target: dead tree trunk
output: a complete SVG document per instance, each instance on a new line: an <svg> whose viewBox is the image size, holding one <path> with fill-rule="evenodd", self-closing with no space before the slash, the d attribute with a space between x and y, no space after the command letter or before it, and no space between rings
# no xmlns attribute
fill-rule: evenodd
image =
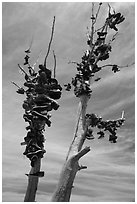
<svg viewBox="0 0 137 204"><path fill-rule="evenodd" d="M79 159L90 151L90 147L86 147L82 149L83 143L84 145L86 130L85 118L87 103L89 98L87 95L84 95L80 96L79 108L78 117L78 121L76 126L76 130L74 134L74 137L67 155L65 164L64 165L62 170L57 188L52 198L52 202L69 202L71 194L71 191L73 187L73 183L77 172L82 169L83 169L87 168L84 166L80 166L79 163Z"/></svg>
<svg viewBox="0 0 137 204"><path fill-rule="evenodd" d="M38 176L34 176L30 174L34 174L40 171L41 162L41 158L40 158L35 162L34 167L32 167L28 176L28 186L26 192L25 199L24 197L24 202L34 202L35 200L36 193L38 184L39 177Z"/></svg>
<svg viewBox="0 0 137 204"><path fill-rule="evenodd" d="M116 133L117 128L121 126L124 122L124 118L119 119L114 121L101 121L103 119L94 114L86 114L86 110L87 104L92 92L90 85L91 79L93 79L94 75L101 70L103 66L101 68L96 64L100 61L105 60L109 58L109 54L111 51L111 44L115 39L117 32L113 35L111 40L107 43L106 40L108 29L112 29L118 31L116 25L124 21L125 17L118 13L111 14L111 8L109 4L108 16L105 21L102 27L96 29L95 26L99 13L102 3L99 3L98 8L96 14L94 11L94 3L92 3L92 7L91 24L90 30L88 34L88 39L87 43L89 46L89 50L86 51L80 63L74 62L77 66L78 75L77 73L74 79L73 77L71 84L75 87L74 90L75 95L80 99L79 107L78 120L75 131L74 136L67 155L66 160L61 173L58 185L53 196L51 201L56 202L69 202L73 185L74 180L77 172L82 169L87 168L84 166L79 166L79 159L90 151L90 147L82 147L86 139L94 139L94 136L92 135L94 127L98 127L100 131L96 134L100 134L99 138L104 138L104 133L102 130L106 131L106 130L110 132L109 141L115 143L117 138ZM116 65L104 65L107 66L112 66L112 70L115 73L119 71L120 66ZM69 90L70 84L68 84L67 91ZM102 78L98 78L94 82L99 80Z"/></svg>

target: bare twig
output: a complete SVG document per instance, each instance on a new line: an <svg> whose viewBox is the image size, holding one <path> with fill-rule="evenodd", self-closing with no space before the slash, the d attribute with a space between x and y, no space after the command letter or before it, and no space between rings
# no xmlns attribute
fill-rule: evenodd
<svg viewBox="0 0 137 204"><path fill-rule="evenodd" d="M99 3L99 5L96 15L94 23L95 24L97 20L100 9L100 8L102 4L103 3Z"/></svg>
<svg viewBox="0 0 137 204"><path fill-rule="evenodd" d="M121 66L117 65L118 68L122 68L129 67L135 64L135 62L134 62L129 65L125 65ZM102 68L106 67L111 66L111 67L115 65L116 64L106 64L108 65L104 65L99 68Z"/></svg>
<svg viewBox="0 0 137 204"><path fill-rule="evenodd" d="M52 27L52 29L50 41L48 47L47 53L44 61L44 65L46 68L46 64L47 58L49 54L52 41L54 32L55 20L55 15L54 17Z"/></svg>
<svg viewBox="0 0 137 204"><path fill-rule="evenodd" d="M53 51L54 63L54 79L56 76L56 56L54 50Z"/></svg>
<svg viewBox="0 0 137 204"><path fill-rule="evenodd" d="M94 26L94 20L95 22L94 15L94 3L92 3L92 17L91 15L92 22L91 29L91 33L90 46L92 49L93 40Z"/></svg>
<svg viewBox="0 0 137 204"><path fill-rule="evenodd" d="M83 169L87 169L87 166L84 166L83 165L79 166L79 170L78 168L79 171Z"/></svg>
<svg viewBox="0 0 137 204"><path fill-rule="evenodd" d="M103 26L94 31L94 33L92 34L94 34L100 30L105 26L103 24Z"/></svg>
<svg viewBox="0 0 137 204"><path fill-rule="evenodd" d="M37 63L42 52L42 51L41 49L35 63L32 65L33 70L34 68L34 67Z"/></svg>
<svg viewBox="0 0 137 204"><path fill-rule="evenodd" d="M116 32L112 37L112 39L110 39L108 44L111 44L112 41L114 41L116 36L117 36L118 32Z"/></svg>
<svg viewBox="0 0 137 204"><path fill-rule="evenodd" d="M68 64L75 64L79 65L79 63L75 61L69 61Z"/></svg>
<svg viewBox="0 0 137 204"><path fill-rule="evenodd" d="M34 37L34 35L33 35L31 40L29 48L26 50L24 51L27 53L31 53L31 49Z"/></svg>
<svg viewBox="0 0 137 204"><path fill-rule="evenodd" d="M15 82L11 81L12 85L13 84L20 89L21 87L18 86Z"/></svg>
<svg viewBox="0 0 137 204"><path fill-rule="evenodd" d="M121 68L129 67L135 64L135 62L132 63L128 65L119 66L117 67Z"/></svg>
<svg viewBox="0 0 137 204"><path fill-rule="evenodd" d="M21 64L18 64L19 69L23 72L23 73L28 75L26 71L19 65Z"/></svg>

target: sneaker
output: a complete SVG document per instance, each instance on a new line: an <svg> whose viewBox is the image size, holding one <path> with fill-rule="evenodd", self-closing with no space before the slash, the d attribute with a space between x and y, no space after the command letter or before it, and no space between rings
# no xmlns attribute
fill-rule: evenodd
<svg viewBox="0 0 137 204"><path fill-rule="evenodd" d="M34 115L35 117L35 115L39 117L44 120L45 120L45 121L49 128L51 125L51 121L45 116L41 114L36 111L32 111L32 115Z"/></svg>
<svg viewBox="0 0 137 204"><path fill-rule="evenodd" d="M50 81L51 85L52 84L58 85L58 83L57 79L53 78L51 78Z"/></svg>
<svg viewBox="0 0 137 204"><path fill-rule="evenodd" d="M25 82L24 85L25 86L29 88L35 88L35 85L31 82Z"/></svg>
<svg viewBox="0 0 137 204"><path fill-rule="evenodd" d="M56 100L61 98L61 92L58 88L57 90L51 90L48 92L48 96L51 97L51 98Z"/></svg>
<svg viewBox="0 0 137 204"><path fill-rule="evenodd" d="M37 172L32 174L26 174L24 175L31 176L44 177L44 171L39 171L41 172Z"/></svg>
<svg viewBox="0 0 137 204"><path fill-rule="evenodd" d="M28 114L24 114L23 117L25 121L26 122L27 122L31 123L33 116Z"/></svg>
<svg viewBox="0 0 137 204"><path fill-rule="evenodd" d="M97 32L97 35L102 36L107 35L107 32Z"/></svg>
<svg viewBox="0 0 137 204"><path fill-rule="evenodd" d="M25 49L25 53L26 53L30 54L31 52L30 48L26 50Z"/></svg>
<svg viewBox="0 0 137 204"><path fill-rule="evenodd" d="M31 110L30 109L30 108L27 102L25 100L24 103L22 105L23 109L25 109L27 111Z"/></svg>
<svg viewBox="0 0 137 204"><path fill-rule="evenodd" d="M24 65L27 65L28 63L28 61L30 57L27 55L26 55L24 59L25 59Z"/></svg>
<svg viewBox="0 0 137 204"><path fill-rule="evenodd" d="M104 134L105 136L104 132L101 131L96 133L99 135L98 139L104 138Z"/></svg>
<svg viewBox="0 0 137 204"><path fill-rule="evenodd" d="M19 88L16 92L19 94L24 94L25 92L26 91L22 88Z"/></svg>
<svg viewBox="0 0 137 204"><path fill-rule="evenodd" d="M33 155L30 160L31 160L31 166L34 167L35 163L38 159L38 156L37 155Z"/></svg>
<svg viewBox="0 0 137 204"><path fill-rule="evenodd" d="M30 126L28 126L24 129L28 130L32 130L33 128L33 127L29 125Z"/></svg>
<svg viewBox="0 0 137 204"><path fill-rule="evenodd" d="M113 135L110 135L109 137L109 141L113 143L114 143L118 142L115 140L117 140L117 136Z"/></svg>
<svg viewBox="0 0 137 204"><path fill-rule="evenodd" d="M92 135L87 134L86 137L86 139L90 140L94 139L94 136Z"/></svg>
<svg viewBox="0 0 137 204"><path fill-rule="evenodd" d="M19 144L23 145L27 145L27 143L26 142L22 142Z"/></svg>
<svg viewBox="0 0 137 204"><path fill-rule="evenodd" d="M39 147L37 146L39 145L33 144L28 146L27 145L25 153L22 154L26 155L28 158L32 158L30 157L35 154L35 155L40 152L42 152L42 149Z"/></svg>
<svg viewBox="0 0 137 204"><path fill-rule="evenodd" d="M51 104L49 103L46 104L48 105L40 106L36 106L32 108L32 110L40 112L43 111L47 112L52 110Z"/></svg>
<svg viewBox="0 0 137 204"><path fill-rule="evenodd" d="M39 72L38 80L38 84L42 85L43 84L47 84L48 82L47 76L45 72L44 71L40 71L42 72Z"/></svg>
<svg viewBox="0 0 137 204"><path fill-rule="evenodd" d="M44 66L41 64L39 66L40 71L39 69L39 72L44 71L46 73L47 77L47 78L51 79L51 77L52 73L50 69L48 69Z"/></svg>
<svg viewBox="0 0 137 204"><path fill-rule="evenodd" d="M53 109L56 110L59 108L59 104L55 102L54 102L51 104Z"/></svg>
<svg viewBox="0 0 137 204"><path fill-rule="evenodd" d="M93 139L94 139L93 132L93 130L92 129L88 129L86 135L86 139L90 140Z"/></svg>

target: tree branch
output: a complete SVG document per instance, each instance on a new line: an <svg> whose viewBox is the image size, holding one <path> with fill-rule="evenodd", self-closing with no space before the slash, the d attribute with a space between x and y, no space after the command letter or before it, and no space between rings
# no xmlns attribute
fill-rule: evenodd
<svg viewBox="0 0 137 204"><path fill-rule="evenodd" d="M68 64L75 64L79 65L79 63L75 61L69 61Z"/></svg>
<svg viewBox="0 0 137 204"><path fill-rule="evenodd" d="M83 165L79 166L79 170L78 168L79 171L83 169L87 169L87 166L84 166Z"/></svg>
<svg viewBox="0 0 137 204"><path fill-rule="evenodd" d="M135 62L134 62L129 65L122 65L124 66L117 65L118 68L122 68L129 67L135 64ZM106 64L108 65L104 65L99 68L104 68L110 66L112 67L116 64Z"/></svg>
<svg viewBox="0 0 137 204"><path fill-rule="evenodd" d="M42 52L42 51L41 49L35 63L32 65L33 70L34 68L34 67L37 63Z"/></svg>
<svg viewBox="0 0 137 204"><path fill-rule="evenodd" d="M77 156L76 154L74 158L77 160L78 160L90 151L90 147L88 147L90 146L86 147L77 153Z"/></svg>
<svg viewBox="0 0 137 204"><path fill-rule="evenodd" d="M117 36L118 32L116 32L112 37L112 39L110 39L108 44L111 44L112 41L114 41L116 36Z"/></svg>
<svg viewBox="0 0 137 204"><path fill-rule="evenodd" d="M96 23L100 9L100 8L102 4L103 3L99 3L98 11L97 11L94 24Z"/></svg>
<svg viewBox="0 0 137 204"><path fill-rule="evenodd" d="M54 70L53 68L54 72L54 79L56 76L56 56L54 50L53 51L54 63Z"/></svg>
<svg viewBox="0 0 137 204"><path fill-rule="evenodd" d="M49 54L52 41L54 32L55 20L55 15L54 17L52 27L52 29L50 41L48 47L47 53L44 61L44 65L46 68L46 64L47 58Z"/></svg>
<svg viewBox="0 0 137 204"><path fill-rule="evenodd" d="M21 87L18 86L15 82L11 81L12 85L13 84L20 89Z"/></svg>
<svg viewBox="0 0 137 204"><path fill-rule="evenodd" d="M24 202L34 202L35 200L36 193L39 179L39 177L33 176L29 176L28 179L28 185L26 193L24 200ZM41 162L41 158L39 158L35 163L34 167L32 167L30 173L28 174L34 174L40 171Z"/></svg>
<svg viewBox="0 0 137 204"><path fill-rule="evenodd" d="M18 64L19 69L25 74L28 75L26 71L19 65L21 64ZM30 79L29 75L28 78Z"/></svg>

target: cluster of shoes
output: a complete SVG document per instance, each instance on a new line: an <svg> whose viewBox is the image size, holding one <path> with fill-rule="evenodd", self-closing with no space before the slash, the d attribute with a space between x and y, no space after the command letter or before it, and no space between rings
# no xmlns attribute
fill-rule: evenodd
<svg viewBox="0 0 137 204"><path fill-rule="evenodd" d="M104 137L105 135L104 131L108 131L110 133L109 137L109 141L113 143L116 143L117 142L117 138L116 133L117 129L120 128L121 124L122 126L125 120L124 118L116 119L118 120L113 120L103 121L101 117L99 117L95 114L86 114L85 118L87 126L88 127L87 134L86 138L89 139L94 139L93 132L93 127L97 127L100 131L96 133L99 135L98 139L100 139Z"/></svg>
<svg viewBox="0 0 137 204"><path fill-rule="evenodd" d="M106 20L105 26L101 29L103 30L99 32L97 32L97 37L94 43L91 35L88 36L87 45L89 45L90 46L90 50L87 50L82 57L82 61L79 63L75 63L77 64L77 68L76 66L78 72L75 77L74 79L73 77L70 85L70 83L65 85L64 85L67 91L69 91L71 90L71 84L75 87L74 88L74 93L76 96L77 97L81 97L79 96L87 94L90 98L92 91L90 87L90 80L92 76L93 78L95 73L100 71L101 69L102 68L98 66L97 63L99 61L107 60L109 57L109 52L110 54L112 48L110 44L111 40L109 43L106 43L107 29L109 27L117 31L116 24L122 23L121 22L125 19L121 13L117 13L111 14L109 11L109 16ZM112 71L115 73L119 71L117 64L112 67ZM95 79L95 81L97 81L101 79L100 76L99 78ZM92 15L91 19L95 20L95 17L93 16ZM92 45L92 49L91 50L91 45Z"/></svg>
<svg viewBox="0 0 137 204"><path fill-rule="evenodd" d="M109 11L109 15L107 19L107 22L110 28L116 30L114 31L118 31L118 27L117 29L116 25L119 24L125 20L125 18L122 14L121 16L121 13L117 13L111 14Z"/></svg>
<svg viewBox="0 0 137 204"><path fill-rule="evenodd" d="M23 154L30 159L31 163L32 168L33 167L38 158L42 158L45 152L43 142L44 144L45 140L43 133L45 129L46 124L49 128L51 125L51 121L49 120L51 116L52 115L48 113L53 110L57 110L59 107L59 105L56 100L60 99L61 95L62 88L58 83L56 79L51 77L52 73L50 69L47 69L44 65L40 64L38 73L34 71L34 69L30 66L29 61L28 62L29 58L28 52L27 54L24 59L25 59L24 65L28 65L29 72L29 76L26 72L25 77L26 82L25 80L24 86L28 89L20 88L17 91L17 93L22 94L26 93L26 101L25 99L22 106L24 110L25 108L25 113L23 116L24 120L30 124L25 128L28 132L26 137L24 137L24 142L21 143L21 145L26 145L26 148L24 153Z"/></svg>
<svg viewBox="0 0 137 204"><path fill-rule="evenodd" d="M71 89L71 83L74 87L74 94L77 96L75 97L80 97L82 95L88 95L90 98L92 91L90 87L90 78L94 76L95 73L101 70L101 68L96 65L92 64L95 62L95 56L90 56L91 54L89 50L87 50L84 54L82 58L82 62L81 63L77 63L77 69L78 73L76 75L74 79L73 77L70 85L70 83L63 85L65 86L67 91L70 91Z"/></svg>
<svg viewBox="0 0 137 204"><path fill-rule="evenodd" d="M112 71L115 73L120 71L120 69L118 69L118 65L113 65L112 67Z"/></svg>

